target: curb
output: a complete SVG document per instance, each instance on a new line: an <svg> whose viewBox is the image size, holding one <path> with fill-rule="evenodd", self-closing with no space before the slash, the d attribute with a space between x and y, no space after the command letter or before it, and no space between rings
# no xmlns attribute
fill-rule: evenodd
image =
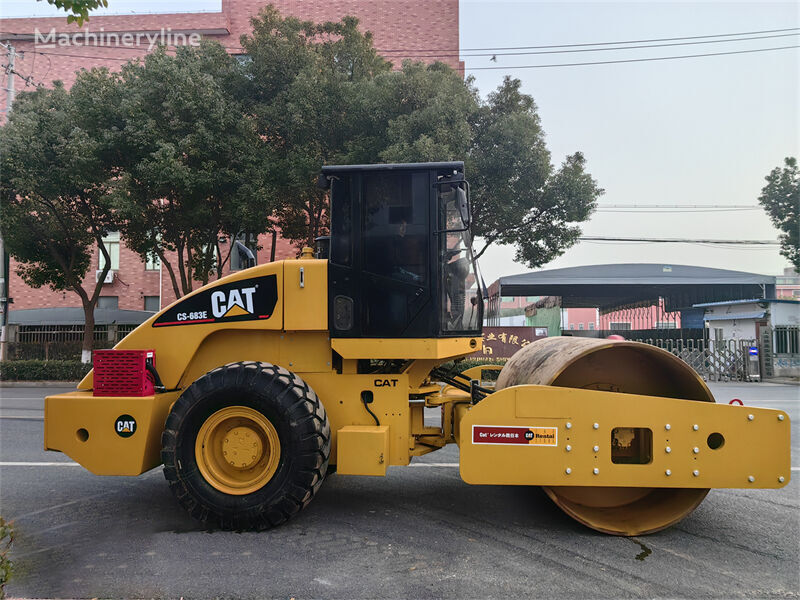
<svg viewBox="0 0 800 600"><path fill-rule="evenodd" d="M78 381L0 381L0 389L4 388L23 387L77 387Z"/></svg>
<svg viewBox="0 0 800 600"><path fill-rule="evenodd" d="M791 378L766 378L762 383L773 383L778 384L789 385L800 386L800 380Z"/></svg>

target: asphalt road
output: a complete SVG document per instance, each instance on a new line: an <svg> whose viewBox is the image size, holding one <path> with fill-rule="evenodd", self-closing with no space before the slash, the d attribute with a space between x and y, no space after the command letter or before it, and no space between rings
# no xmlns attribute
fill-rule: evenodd
<svg viewBox="0 0 800 600"><path fill-rule="evenodd" d="M666 531L640 538L607 537L584 528L562 514L538 488L466 486L452 465L458 462L455 446L429 455L413 468L391 468L386 478L331 476L313 503L295 519L273 531L261 533L207 532L185 515L172 498L159 468L137 478L99 478L74 465L64 455L42 451L42 398L57 389L0 387L0 514L14 522L16 533L13 555L16 568L6 592L12 597L319 597L352 598L446 597L451 598L539 597L610 598L637 597L800 597L800 473L793 471L793 481L780 491L713 490L693 515ZM783 409L792 416L793 466L800 465L800 387L768 384L720 384L711 386L720 403L738 397L748 404ZM18 465L13 463L62 463L54 465Z"/></svg>

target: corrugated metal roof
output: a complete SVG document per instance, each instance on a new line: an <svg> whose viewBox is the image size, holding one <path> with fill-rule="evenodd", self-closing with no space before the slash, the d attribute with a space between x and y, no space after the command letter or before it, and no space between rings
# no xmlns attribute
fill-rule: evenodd
<svg viewBox="0 0 800 600"><path fill-rule="evenodd" d="M777 277L758 274L721 269L683 265L637 263L593 265L539 271L500 278L501 286L510 285L518 285L529 283L539 285L550 283L565 284L610 284L614 285L635 284L641 285L676 284L775 284Z"/></svg>
<svg viewBox="0 0 800 600"><path fill-rule="evenodd" d="M738 313L718 314L704 315L704 320L707 321L734 320L759 319L764 317L767 311L757 311L759 312Z"/></svg>
<svg viewBox="0 0 800 600"><path fill-rule="evenodd" d="M582 266L533 272L499 278L499 292L500 296L561 296L563 308L597 307L606 312L617 309L656 305L659 298L664 298L666 310L670 311L688 308L699 303L734 300L764 296L774 296L776 277L760 274L685 265L641 263Z"/></svg>
<svg viewBox="0 0 800 600"><path fill-rule="evenodd" d="M695 308L700 308L717 306L721 306L756 303L781 303L796 304L800 307L800 300L784 299L776 299L759 298L755 299L749 299L713 302L698 304L694 305Z"/></svg>

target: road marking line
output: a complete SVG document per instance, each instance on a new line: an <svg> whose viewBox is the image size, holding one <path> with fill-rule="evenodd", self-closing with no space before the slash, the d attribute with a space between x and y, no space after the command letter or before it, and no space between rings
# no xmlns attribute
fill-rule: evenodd
<svg viewBox="0 0 800 600"><path fill-rule="evenodd" d="M80 466L79 463L74 462L70 461L62 461L60 462L0 462L0 467L5 466L33 466L38 467L61 466Z"/></svg>
<svg viewBox="0 0 800 600"><path fill-rule="evenodd" d="M459 467L459 463L412 463L407 466L414 467L448 467L455 468Z"/></svg>
<svg viewBox="0 0 800 600"><path fill-rule="evenodd" d="M43 421L45 417L19 416L14 416L0 415L0 419L26 420L32 420Z"/></svg>

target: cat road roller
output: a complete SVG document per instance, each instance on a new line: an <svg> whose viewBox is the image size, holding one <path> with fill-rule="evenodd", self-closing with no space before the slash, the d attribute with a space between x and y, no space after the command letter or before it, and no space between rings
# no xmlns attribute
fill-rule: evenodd
<svg viewBox="0 0 800 600"><path fill-rule="evenodd" d="M284 522L310 503L328 474L384 476L389 466L400 466L453 442L459 446L460 477L469 484L538 485L565 513L594 530L617 535L638 535L662 530L692 512L712 488L781 488L790 480L790 423L783 411L715 404L711 391L690 367L673 355L657 348L623 340L552 337L525 346L502 367L477 367L455 376L440 366L482 350L483 297L471 248L469 189L461 162L323 167L319 184L331 191L331 235L295 259L253 266L204 286L150 317L112 350L95 352L93 369L73 392L45 399L44 448L63 452L97 475L139 475L163 463L163 473L178 502L199 522L225 529L266 529ZM425 422L427 408L441 415L435 426Z"/></svg>

